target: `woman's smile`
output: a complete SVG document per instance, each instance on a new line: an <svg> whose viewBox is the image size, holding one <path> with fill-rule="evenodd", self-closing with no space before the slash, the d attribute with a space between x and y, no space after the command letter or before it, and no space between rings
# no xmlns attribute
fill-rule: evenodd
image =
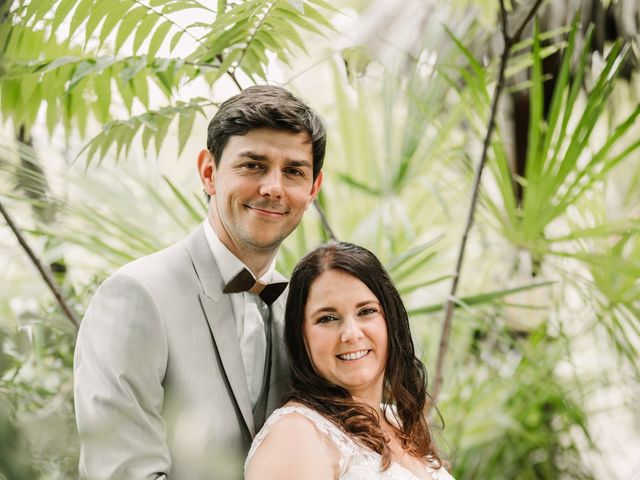
<svg viewBox="0 0 640 480"><path fill-rule="evenodd" d="M317 373L329 381L348 390L354 397L367 398L375 404L381 401L385 368L387 360L387 329L384 313L378 299L364 283L352 275L337 269L323 271L311 284L304 314L303 331L305 342L311 361Z"/></svg>

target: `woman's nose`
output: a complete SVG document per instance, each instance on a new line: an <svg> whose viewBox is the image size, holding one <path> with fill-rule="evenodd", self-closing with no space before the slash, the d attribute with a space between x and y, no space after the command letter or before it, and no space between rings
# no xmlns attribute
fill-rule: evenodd
<svg viewBox="0 0 640 480"><path fill-rule="evenodd" d="M341 341L345 343L353 343L357 341L363 337L363 333L356 320L349 319L344 322L343 328L341 334Z"/></svg>

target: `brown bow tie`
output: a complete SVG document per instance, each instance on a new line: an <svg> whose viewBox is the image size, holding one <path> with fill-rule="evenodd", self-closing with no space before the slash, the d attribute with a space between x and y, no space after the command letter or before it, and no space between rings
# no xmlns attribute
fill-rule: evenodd
<svg viewBox="0 0 640 480"><path fill-rule="evenodd" d="M254 276L245 268L226 284L223 290L224 294L236 293L248 291L248 292L259 295L262 300L269 306L279 297L286 288L288 282L278 282L269 284L265 284L255 280Z"/></svg>

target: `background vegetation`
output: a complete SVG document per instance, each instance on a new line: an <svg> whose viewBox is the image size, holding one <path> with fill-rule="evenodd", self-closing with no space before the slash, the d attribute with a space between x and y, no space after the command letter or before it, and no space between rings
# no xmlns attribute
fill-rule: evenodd
<svg viewBox="0 0 640 480"><path fill-rule="evenodd" d="M639 422L640 258L640 180L637 64L640 11L633 1L572 2L556 1L383 1L265 0L203 2L195 0L0 0L0 110L4 125L0 138L0 204L6 225L0 228L0 479L75 479L78 449L73 418L72 365L76 325L98 284L123 263L179 240L204 218L205 207L195 174L195 155L204 144L206 124L220 100L254 83L282 83L307 100L326 117L330 134L324 185L317 205L280 251L279 268L288 273L302 253L332 236L367 246L380 256L403 293L432 379L443 374L437 402L446 424L438 439L457 479L636 478ZM59 288L57 301L44 279L49 274ZM465 233L472 204L475 221L467 238ZM453 307L448 322L442 308L448 300ZM502 95L495 113L491 107L496 94ZM455 269L462 250L466 253L459 272ZM477 204L471 194L479 180ZM33 249L30 258L19 238Z"/></svg>

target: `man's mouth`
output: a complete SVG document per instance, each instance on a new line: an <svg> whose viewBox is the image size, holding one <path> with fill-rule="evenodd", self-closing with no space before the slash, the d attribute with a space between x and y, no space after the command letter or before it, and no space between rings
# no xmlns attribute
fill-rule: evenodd
<svg viewBox="0 0 640 480"><path fill-rule="evenodd" d="M367 349L363 350L360 350L355 352L351 352L343 354L335 355L340 359L346 361L351 361L358 360L366 356L371 350L365 350Z"/></svg>
<svg viewBox="0 0 640 480"><path fill-rule="evenodd" d="M250 209L255 211L256 213L268 216L277 217L285 216L286 212L279 209L263 208L255 206L247 205L245 206Z"/></svg>

